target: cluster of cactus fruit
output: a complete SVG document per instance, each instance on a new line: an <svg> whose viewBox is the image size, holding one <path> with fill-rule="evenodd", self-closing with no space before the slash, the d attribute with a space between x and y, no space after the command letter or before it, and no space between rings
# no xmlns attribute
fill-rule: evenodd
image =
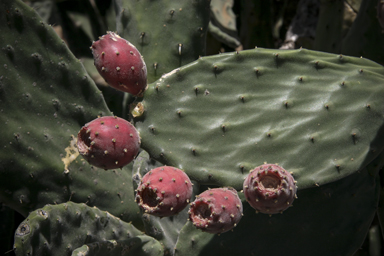
<svg viewBox="0 0 384 256"><path fill-rule="evenodd" d="M101 117L85 125L78 134L78 140L77 144L79 152L91 165L106 169L121 168L132 161L139 152L140 144L139 134L133 125L123 119L116 117ZM95 65L100 73L112 87L125 92L129 92L135 95L143 93L146 86L146 66L144 60L138 50L131 43L112 32L102 36L99 41L94 42L91 47ZM169 217L177 214L189 204L192 196L192 183L188 176L181 170L174 167L164 166L148 171L141 180L136 193L136 203L147 213L161 217ZM265 164L254 169L245 179L243 188L246 199L257 212L270 214L281 213L291 205L296 195L296 182L291 174L278 165L270 164ZM243 213L243 206L236 190L230 187L209 189L196 197L196 201L192 202L189 212L189 218L197 228L210 233L223 233L235 227L239 222ZM139 67L140 72L134 71Z"/></svg>
<svg viewBox="0 0 384 256"><path fill-rule="evenodd" d="M0 119L6 128L0 142L4 147L0 153L0 201L26 216L14 233L14 252L18 255L201 255L282 255L288 251L298 255L352 255L364 242L375 215L382 221L384 217L380 171L384 165L384 67L367 59L301 49L294 50L256 49L199 57L208 26L209 1L115 1L117 32L107 32L90 46L96 69L111 87L124 94L123 108L130 108L130 113L122 117L115 116L107 107L103 97L82 66L48 25L41 21L34 11L19 0L2 0L0 6L0 61L3 65L0 76ZM231 1L212 1L211 4L231 5ZM170 52L165 57L155 48ZM163 19L154 25L151 19ZM164 70L172 61L171 70Z"/></svg>

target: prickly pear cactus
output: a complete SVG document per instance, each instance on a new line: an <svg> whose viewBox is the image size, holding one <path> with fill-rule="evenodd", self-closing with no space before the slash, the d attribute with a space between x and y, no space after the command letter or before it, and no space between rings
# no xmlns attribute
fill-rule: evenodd
<svg viewBox="0 0 384 256"><path fill-rule="evenodd" d="M297 255L305 255L310 245L318 255L325 255L329 237L335 237L335 255L348 255L358 248L363 240L376 210L379 186L375 177L382 164L379 157L383 149L384 67L365 59L311 51L302 49L286 51L278 50L256 49L235 53L231 53L201 58L195 62L170 72L154 83L150 84L141 102L137 102L135 124L141 135L143 148L155 159L161 162L184 170L192 179L209 186L231 186L241 191L244 179L250 170L264 163L276 163L293 174L299 189L292 209L271 218L267 215L256 215L243 198L244 217L232 233L228 232L218 238L197 232L187 223L181 231L175 253L179 255L187 255L194 248L220 248L221 254L230 251L235 254L241 252L245 255L261 255L271 249L267 246L277 233L287 230L291 233L298 234L294 241L286 241L286 246L273 248L271 255L279 255L284 252L277 248L290 248ZM248 227L255 227L253 238L245 237ZM348 214L353 204L360 205L358 213ZM261 239L259 245L249 244L249 239ZM200 255L209 255L209 250L203 251ZM346 225L337 225L335 218ZM352 234L347 238L341 236L345 233ZM359 197L352 197L359 190ZM341 212L335 212L337 208L342 208ZM314 216L310 220L306 216Z"/></svg>
<svg viewBox="0 0 384 256"><path fill-rule="evenodd" d="M86 244L108 240L121 240L130 239L139 236L143 236L142 232L134 227L133 225L125 222L107 212L102 211L95 207L93 208L83 204L77 204L72 202L69 202L57 205L49 205L31 212L26 220L21 223L15 233L15 239L14 250L17 255L68 255L77 248Z"/></svg>
<svg viewBox="0 0 384 256"><path fill-rule="evenodd" d="M140 225L139 210L134 200L129 167L108 172L91 166L79 156L76 146L76 136L82 126L100 115L111 115L100 92L90 78L81 64L68 49L64 42L58 37L51 27L41 21L32 8L26 6L21 1L5 0L0 2L0 64L0 122L3 127L0 142L2 149L0 153L0 200L25 216L31 211L47 204L59 204L69 200L80 203L86 203L91 206L97 206L125 220L129 220Z"/></svg>
<svg viewBox="0 0 384 256"><path fill-rule="evenodd" d="M0 8L0 121L3 125L0 156L0 201L27 216L15 233L15 251L17 255L75 255L121 253L140 255L261 255L319 255L351 255L361 246L378 208L380 185L378 172L384 165L383 141L384 67L365 59L303 50L286 51L259 49L201 58L193 62L202 51L209 18L209 1L130 1L116 0L117 24L119 34L134 43L145 57L151 81L161 78L149 86L143 97L132 106L135 125L140 132L143 150L133 163L124 168L106 171L91 166L79 157L76 147L76 135L83 125L101 115L111 115L102 96L81 65L49 26L19 0L1 0ZM134 191L143 176L152 169L164 165L171 165L185 171L193 184L193 195L200 194L210 188L229 186L236 189L243 206L243 216L233 229L219 236L198 230L188 218L188 207L175 216L161 218L142 212L134 201ZM257 214L241 192L244 179L253 168L266 163L277 164L293 174L298 186L297 199L281 214Z"/></svg>
<svg viewBox="0 0 384 256"><path fill-rule="evenodd" d="M190 177L204 184L211 184L223 186L232 186L240 190L247 172L263 163L277 163L288 171L293 172L300 188L312 187L338 180L351 174L364 167L382 151L384 117L381 112L384 107L384 68L369 60L339 55L329 54L302 49L289 51L279 50L256 49L240 52L204 57L188 65L170 72L154 83L150 84L144 95L144 100L138 103L136 108L143 107L143 114L137 117L135 124L142 137L142 146L154 158L161 162L185 170Z"/></svg>

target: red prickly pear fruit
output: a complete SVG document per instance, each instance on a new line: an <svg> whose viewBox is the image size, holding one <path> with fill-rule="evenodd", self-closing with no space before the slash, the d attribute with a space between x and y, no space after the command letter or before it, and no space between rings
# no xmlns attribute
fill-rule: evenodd
<svg viewBox="0 0 384 256"><path fill-rule="evenodd" d="M243 184L243 191L248 202L257 212L268 214L272 214L281 213L292 205L292 203L296 197L296 182L291 174L281 167L274 164L265 164L254 168L246 178Z"/></svg>
<svg viewBox="0 0 384 256"><path fill-rule="evenodd" d="M136 201L142 210L149 214L161 217L166 217L174 215L181 211L189 204L192 193L192 184L188 176L181 170L174 167L164 166L153 169L144 175L138 187L136 197Z"/></svg>
<svg viewBox="0 0 384 256"><path fill-rule="evenodd" d="M191 206L189 210L189 218L195 227L209 233L218 234L223 233L236 227L242 217L243 208L242 203L235 189L228 187L223 188L216 188L205 191L196 197L195 201L191 203Z"/></svg>
<svg viewBox="0 0 384 256"><path fill-rule="evenodd" d="M102 36L98 41L94 42L91 47L94 59L94 63L98 71L110 86L118 90L136 95L140 95L145 89L147 85L147 70L145 62L140 53L135 46L128 41L122 38L114 32L107 32L107 34Z"/></svg>
<svg viewBox="0 0 384 256"><path fill-rule="evenodd" d="M140 139L139 134L133 125L124 119L118 117L108 116L104 116L96 119L84 125L79 131L77 139L77 147L80 153L90 164L103 169L110 169L121 168L131 162L135 158L139 151L140 147Z"/></svg>

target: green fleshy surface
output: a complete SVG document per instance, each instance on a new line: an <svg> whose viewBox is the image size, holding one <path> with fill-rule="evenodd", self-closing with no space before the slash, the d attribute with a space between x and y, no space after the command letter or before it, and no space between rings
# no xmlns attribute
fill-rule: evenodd
<svg viewBox="0 0 384 256"><path fill-rule="evenodd" d="M153 238L145 235L141 235L130 239L124 240L117 240L102 241L89 244L83 246L77 249L72 252L72 256L117 256L115 255L124 256L160 256L164 255L163 249L160 243Z"/></svg>
<svg viewBox="0 0 384 256"><path fill-rule="evenodd" d="M17 255L69 255L74 250L85 244L113 239L116 240L125 240L142 235L141 231L135 228L132 224L124 222L118 218L105 211L102 211L95 207L90 207L84 204L79 204L71 202L67 202L59 205L48 205L40 209L38 209L30 213L26 220L21 223L15 233L15 237L14 250Z"/></svg>
<svg viewBox="0 0 384 256"><path fill-rule="evenodd" d="M149 85L142 102L146 112L135 120L135 124L142 137L142 147L147 150L151 157L161 162L184 170L191 178L202 184L233 187L241 191L244 178L251 169L264 163L277 163L293 174L300 189L321 185L341 179L362 169L375 158L383 150L384 68L370 60L306 50L271 50L257 49L200 58L196 61L166 74L156 82Z"/></svg>
<svg viewBox="0 0 384 256"><path fill-rule="evenodd" d="M105 103L103 96L85 70L82 64L72 54L50 26L42 22L34 10L20 1L5 0L0 2L0 64L0 122L2 126L0 161L0 198L5 204L26 216L29 212L48 204L59 204L69 200L98 207L126 220L142 225L138 208L133 199L134 195L131 179L132 164L121 170L106 171L91 166L79 156L76 146L77 133L84 124L94 119L99 115L112 115Z"/></svg>

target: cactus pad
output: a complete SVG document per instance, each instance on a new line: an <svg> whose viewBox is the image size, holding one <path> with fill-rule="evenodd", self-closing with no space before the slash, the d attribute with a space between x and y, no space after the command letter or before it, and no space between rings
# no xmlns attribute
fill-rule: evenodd
<svg viewBox="0 0 384 256"><path fill-rule="evenodd" d="M98 116L113 115L107 107L103 97L84 68L50 26L42 22L34 10L20 1L6 0L0 2L0 64L0 122L2 126L0 160L0 200L25 216L30 212L47 204L59 204L69 200L97 207L123 219L140 224L139 209L134 201L131 176L128 165L124 171L105 172L103 169L91 167L80 155L76 148L76 136L81 127Z"/></svg>
<svg viewBox="0 0 384 256"><path fill-rule="evenodd" d="M255 49L245 51L204 57L186 66L176 69L150 85L144 95L144 100L138 103L135 109L144 109L141 115L136 117L136 126L141 135L143 148L154 158L162 163L182 169L193 179L203 184L211 184L221 186L231 186L238 190L242 189L243 180L250 170L264 163L277 163L289 172L293 172L300 188L313 187L341 179L363 168L383 150L384 67L365 59L305 50L277 50Z"/></svg>
<svg viewBox="0 0 384 256"><path fill-rule="evenodd" d="M14 247L16 255L68 255L77 248L85 244L113 239L118 240L122 240L129 239L143 234L131 224L123 222L118 218L106 212L94 207L90 207L84 204L78 204L71 202L66 203L57 205L49 205L31 212L27 219L21 223L15 233L15 242Z"/></svg>

